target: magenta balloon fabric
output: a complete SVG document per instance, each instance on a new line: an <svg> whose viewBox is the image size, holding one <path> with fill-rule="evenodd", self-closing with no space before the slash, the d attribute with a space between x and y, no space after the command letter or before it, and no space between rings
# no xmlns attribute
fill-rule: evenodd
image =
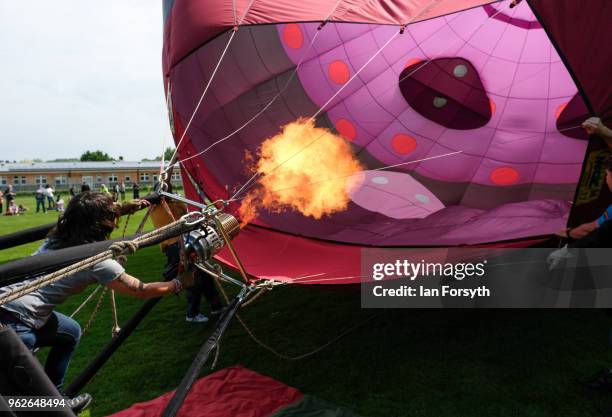
<svg viewBox="0 0 612 417"><path fill-rule="evenodd" d="M564 55L566 60L588 99L593 112L604 120L609 120L612 115L612 84L609 77L612 72L612 54L608 53L610 41L612 37L612 9L608 0L593 0L578 2L571 0L528 0L546 29Z"/></svg>
<svg viewBox="0 0 612 417"><path fill-rule="evenodd" d="M352 0L222 0L164 0L164 73L201 45L223 32L232 28L238 24L251 25L303 21L322 21L326 19L338 22L351 22L399 25L412 23L451 13L491 2L491 0L383 0L372 1Z"/></svg>
<svg viewBox="0 0 612 417"><path fill-rule="evenodd" d="M348 141L366 168L364 185L352 193L348 211L317 221L291 211L283 214L263 213L258 221L277 230L320 239L365 245L452 245L484 243L549 234L565 226L581 170L587 143L577 126L587 115L586 107L568 71L526 1L511 10L506 2L489 4L411 24L384 49L380 48L399 30L398 26L349 23L329 23L319 30L319 22L249 26L240 28L187 135L190 149L197 152L238 129L270 103L276 95L281 95L259 116L238 133L186 166L196 170L203 166L207 175L226 188L229 195L247 181L242 161L246 150L254 152L263 140L278 133L281 126L300 117L311 117L324 105L316 124L335 130ZM185 127L229 38L225 33L201 46L176 64L169 72L175 121ZM186 149L179 149L180 156L187 157ZM291 74L301 61L295 77Z"/></svg>

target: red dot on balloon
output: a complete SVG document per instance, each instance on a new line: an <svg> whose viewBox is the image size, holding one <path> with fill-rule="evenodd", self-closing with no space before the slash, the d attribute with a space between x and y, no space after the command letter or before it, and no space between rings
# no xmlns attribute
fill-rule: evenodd
<svg viewBox="0 0 612 417"><path fill-rule="evenodd" d="M417 141L412 137L408 135L404 134L397 134L392 138L391 143L393 149L398 153L403 155L408 154L412 152L416 149L417 145Z"/></svg>
<svg viewBox="0 0 612 417"><path fill-rule="evenodd" d="M491 115L494 115L496 110L496 104L493 99L490 99L489 102L491 111Z"/></svg>
<svg viewBox="0 0 612 417"><path fill-rule="evenodd" d="M562 104L556 108L555 113L556 119L560 119L559 118L561 114L565 109L567 107L568 103L563 103L565 104Z"/></svg>
<svg viewBox="0 0 612 417"><path fill-rule="evenodd" d="M353 141L356 137L357 134L356 129L352 122L346 119L343 118L336 120L335 127L339 134L348 140Z"/></svg>
<svg viewBox="0 0 612 417"><path fill-rule="evenodd" d="M295 23L290 23L285 26L283 30L283 37L285 42L290 48L297 49L301 48L303 44L304 38L302 31L299 25Z"/></svg>
<svg viewBox="0 0 612 417"><path fill-rule="evenodd" d="M490 178L493 183L497 185L510 185L514 184L518 182L520 176L517 170L513 168L509 167L500 167L493 170L490 174Z"/></svg>
<svg viewBox="0 0 612 417"><path fill-rule="evenodd" d="M329 77L334 83L339 84L345 84L349 80L350 76L350 71L346 63L340 60L336 60L331 63L328 68L328 73Z"/></svg>
<svg viewBox="0 0 612 417"><path fill-rule="evenodd" d="M417 64L423 61L422 59L418 58L411 58L413 59L408 60L405 65L404 68L407 68Z"/></svg>

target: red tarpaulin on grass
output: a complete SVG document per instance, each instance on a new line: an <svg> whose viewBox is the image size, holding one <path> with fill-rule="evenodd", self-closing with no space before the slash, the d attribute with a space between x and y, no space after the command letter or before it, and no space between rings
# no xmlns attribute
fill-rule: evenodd
<svg viewBox="0 0 612 417"><path fill-rule="evenodd" d="M298 390L273 379L240 366L234 366L219 371L206 377L199 379L193 386L177 416L182 417L259 417L269 416L284 407L300 400L304 395ZM111 417L159 417L175 391L171 391L150 401L134 404L129 408L111 415Z"/></svg>

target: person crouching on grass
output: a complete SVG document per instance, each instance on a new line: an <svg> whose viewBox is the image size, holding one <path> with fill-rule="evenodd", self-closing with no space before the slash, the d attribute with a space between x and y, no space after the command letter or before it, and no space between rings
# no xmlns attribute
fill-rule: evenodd
<svg viewBox="0 0 612 417"><path fill-rule="evenodd" d="M177 278L167 282L157 282L145 283L126 273L122 265L115 260L109 259L65 277L60 280L42 287L28 294L0 306L0 323L12 327L27 347L31 350L40 347L51 347L45 366L45 372L53 383L61 390L67 369L81 337L81 327L74 319L56 311L56 307L72 296L79 294L92 284L100 284L120 293L139 298L150 298L179 293L183 285ZM114 203L110 195L94 192L84 192L73 198L37 253L42 253L78 245L107 240L117 225L121 213L133 212L147 205L146 201L138 200L119 206ZM92 397L88 394L83 394L71 400L71 408L77 413L89 405ZM19 287L24 283L16 283L0 289L0 294L7 293Z"/></svg>

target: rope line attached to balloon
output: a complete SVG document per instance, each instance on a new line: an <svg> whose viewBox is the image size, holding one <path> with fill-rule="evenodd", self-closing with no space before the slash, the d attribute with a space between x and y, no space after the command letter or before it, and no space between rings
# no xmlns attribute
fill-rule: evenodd
<svg viewBox="0 0 612 417"><path fill-rule="evenodd" d="M170 166L173 166L178 150L184 139L194 119L196 114L200 107L219 68L240 26L246 17L254 1L255 0L250 0L242 16L232 31L219 59L207 83L192 114L170 159ZM235 3L234 5L234 14L235 12Z"/></svg>
<svg viewBox="0 0 612 417"><path fill-rule="evenodd" d="M270 190L271 193L280 192L306 186L329 182L330 181L336 181L348 178L360 176L364 174L361 171L353 174L323 179L306 183L300 183L299 185ZM385 166L373 169L369 171L380 171L405 165L422 162L455 155L463 152L461 151L455 151L453 152L424 158ZM227 203L240 201L248 197L243 197L239 198L232 198L224 201Z"/></svg>
<svg viewBox="0 0 612 417"><path fill-rule="evenodd" d="M164 172L166 172L175 166L202 155L221 143L222 143L234 136L248 126L272 106L286 91L297 74L299 69L309 53L323 28L335 12L342 0L337 0L334 6L327 16L318 27L308 46L304 51L298 62L291 73L289 77L283 86L271 100L253 116L239 127L224 137L215 141L203 150L195 154L176 161L171 160L171 162Z"/></svg>
<svg viewBox="0 0 612 417"><path fill-rule="evenodd" d="M104 297L108 288L102 285L98 285L75 310L69 317L74 318L93 298L96 293L101 289L103 290L94 309L91 314L83 330L83 336L91 326L101 306ZM118 316L114 290L111 290L111 306L113 323L113 327L111 332L114 338L119 333L120 329L118 322ZM138 226L135 233L137 235L141 233L153 207L149 206L142 220ZM122 237L125 238L131 214L128 214L123 228ZM123 254L117 258L123 258Z"/></svg>
<svg viewBox="0 0 612 417"><path fill-rule="evenodd" d="M224 137L214 142L203 150L193 155L191 155L177 162L173 161L167 169L168 169L178 164L202 155L221 143L230 138L245 128L262 114L282 95L297 72L303 61L307 53L314 43L314 41L320 32L317 31L308 48L305 52L292 73L289 79L281 91L262 109L242 125L235 130ZM416 68L400 80L400 82L413 75L419 70L423 68L434 59L444 53L450 47L446 47L428 59L421 65ZM487 15L483 22L476 27L470 35L469 38L489 20L494 18L506 9L502 8L490 16ZM427 8L401 27L401 33L404 27L420 17L424 13L428 11ZM325 103L313 117L316 117L324 108L329 103ZM390 87L375 97L379 97L390 91ZM319 26L319 30L326 24L327 20ZM335 10L340 2L337 2L333 9ZM333 14L333 10L328 17L328 20ZM333 101L333 97L328 101ZM464 43L468 41L464 39ZM346 84L350 83L350 79ZM431 7L431 2L428 7Z"/></svg>
<svg viewBox="0 0 612 417"><path fill-rule="evenodd" d="M419 18L424 14L430 11L433 6L444 0L433 0L408 22L400 26L400 30L397 32L380 48L366 62L337 92L312 115L309 121L315 120L316 118L334 98L344 90L348 84L358 76L361 71L387 47L389 43L395 39L398 35L403 34L406 26ZM196 154L181 160L183 162L201 155L211 149L218 144L228 139L247 126L264 112L278 97L274 97L267 105L254 116L236 130L225 137L215 142L202 151ZM175 160L176 152L185 135L184 131L169 166L166 171L177 164ZM328 20L330 18L340 2L338 1L328 16ZM286 84L285 89L287 88L289 83L297 72L298 66L293 71L290 81ZM310 48L318 35L318 30L311 42ZM319 139L319 137L303 148L307 148ZM300 66L306 55L305 52L300 61ZM253 177L244 185L247 186ZM284 92L282 91L276 95L279 96ZM190 120L194 119L195 111ZM325 25L325 20L319 28ZM233 197L239 193L237 191Z"/></svg>
<svg viewBox="0 0 612 417"><path fill-rule="evenodd" d="M399 32L397 32L382 45L375 53L344 85L312 115L309 121L313 121L326 107L351 81L355 79L358 74L377 56L387 47L389 43L399 35L403 33L405 27L424 13L428 12L431 7L433 7L433 1L409 22L402 26ZM400 79L400 83L420 70L447 51L450 47L455 45L451 44L429 58L424 63L408 73L407 75ZM271 173L301 153L322 138L326 134L322 134L304 146L299 150L270 170ZM229 200L233 199L241 193L255 185L254 181L260 174L256 173L248 179L246 183L235 192ZM485 23L506 9L502 8L494 14L485 18L483 22L474 29L470 35L471 38ZM396 87L390 87L375 97L379 97ZM462 39L464 43L468 40Z"/></svg>

